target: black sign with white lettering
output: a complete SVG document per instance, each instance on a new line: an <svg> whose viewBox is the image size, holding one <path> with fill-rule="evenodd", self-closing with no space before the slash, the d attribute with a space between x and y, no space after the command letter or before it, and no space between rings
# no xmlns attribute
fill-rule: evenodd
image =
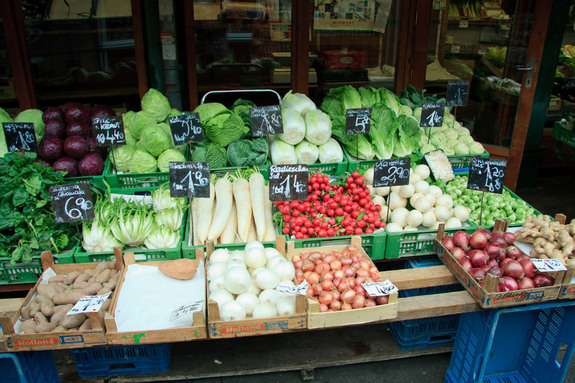
<svg viewBox="0 0 575 383"><path fill-rule="evenodd" d="M96 144L99 146L105 146L126 145L126 140L122 117L115 117L102 117L94 118L92 122Z"/></svg>
<svg viewBox="0 0 575 383"><path fill-rule="evenodd" d="M169 119L169 123L173 137L174 143L176 145L183 145L192 142L199 142L205 139L200 118L198 113L193 113L171 117Z"/></svg>
<svg viewBox="0 0 575 383"><path fill-rule="evenodd" d="M356 109L346 109L346 134L348 135L365 134L369 133L370 129L371 108L358 108Z"/></svg>
<svg viewBox="0 0 575 383"><path fill-rule="evenodd" d="M34 124L32 123L25 123L5 122L3 125L4 133L8 151L13 152L21 151L36 152L37 148L37 144L35 135Z"/></svg>
<svg viewBox="0 0 575 383"><path fill-rule="evenodd" d="M52 186L49 190L55 222L59 223L68 222L75 222L94 219L94 213L90 185L89 183L80 183L76 184L68 184Z"/></svg>
<svg viewBox="0 0 575 383"><path fill-rule="evenodd" d="M376 161L374 165L374 172L373 187L381 187L405 185L409 184L410 174L411 158L405 157L406 158L401 158Z"/></svg>
<svg viewBox="0 0 575 383"><path fill-rule="evenodd" d="M467 104L469 93L469 81L449 81L447 86L446 103L447 106L466 106Z"/></svg>
<svg viewBox="0 0 575 383"><path fill-rule="evenodd" d="M209 162L169 162L170 192L171 197L176 198L187 198L191 197L196 198L210 198L210 192L209 182L210 176L210 169Z"/></svg>
<svg viewBox="0 0 575 383"><path fill-rule="evenodd" d="M473 157L470 161L470 167L468 179L467 188L471 190L487 191L488 192L501 194L503 189L507 163L505 160L501 160L478 157Z"/></svg>
<svg viewBox="0 0 575 383"><path fill-rule="evenodd" d="M306 200L308 196L309 172L309 167L306 165L271 165L269 171L269 196L271 201L299 201Z"/></svg>
<svg viewBox="0 0 575 383"><path fill-rule="evenodd" d="M444 111L445 104L439 103L426 103L422 105L422 109L420 123L420 127L441 127L443 123Z"/></svg>
<svg viewBox="0 0 575 383"><path fill-rule="evenodd" d="M250 119L252 127L252 134L254 137L258 137L266 135L281 134L284 132L282 119L281 108L279 105L271 105L273 106L257 107L252 107L250 110Z"/></svg>

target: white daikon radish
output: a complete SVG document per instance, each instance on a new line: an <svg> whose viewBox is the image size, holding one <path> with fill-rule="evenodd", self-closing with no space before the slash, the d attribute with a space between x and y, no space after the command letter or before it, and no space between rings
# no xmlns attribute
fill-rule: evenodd
<svg viewBox="0 0 575 383"><path fill-rule="evenodd" d="M236 207L238 226L238 234L242 242L248 242L248 237L252 223L252 210L249 184L247 180L242 178L237 178L232 184L232 188ZM254 236L255 238L255 231Z"/></svg>
<svg viewBox="0 0 575 383"><path fill-rule="evenodd" d="M215 207L215 211L212 222L209 229L208 236L208 240L214 240L220 236L224 230L228 221L232 208L233 200L232 183L226 178L220 178L215 185L215 196L216 200Z"/></svg>
<svg viewBox="0 0 575 383"><path fill-rule="evenodd" d="M265 181L261 173L255 172L249 177L249 183L251 202L252 209L256 232L256 236L259 241L263 241L264 239L267 225L266 220L267 219L265 211Z"/></svg>
<svg viewBox="0 0 575 383"><path fill-rule="evenodd" d="M198 198L197 221L197 236L199 245L204 245L207 239L209 230L211 226L212 222L213 207L214 203L215 193L215 188L213 184L214 183L210 183L210 198Z"/></svg>
<svg viewBox="0 0 575 383"><path fill-rule="evenodd" d="M235 201L233 201L229 216L227 219L226 225L223 231L220 236L220 243L225 244L233 244L235 240L237 228L237 214L235 205Z"/></svg>
<svg viewBox="0 0 575 383"><path fill-rule="evenodd" d="M264 213L266 217L266 229L264 239L266 241L275 241L277 235L274 223L272 218L273 216L273 203L269 198L269 186L266 185L264 192Z"/></svg>

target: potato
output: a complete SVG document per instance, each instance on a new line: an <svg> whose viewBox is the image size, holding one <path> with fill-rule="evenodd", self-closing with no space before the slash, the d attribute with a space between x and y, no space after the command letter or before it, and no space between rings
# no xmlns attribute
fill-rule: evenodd
<svg viewBox="0 0 575 383"><path fill-rule="evenodd" d="M54 313L54 309L55 307L51 300L49 302L45 302L41 304L40 309L41 313L46 317L48 318L51 317Z"/></svg>
<svg viewBox="0 0 575 383"><path fill-rule="evenodd" d="M56 284L42 284L38 285L37 290L38 294L41 294L46 296L52 299L58 292L58 288Z"/></svg>
<svg viewBox="0 0 575 383"><path fill-rule="evenodd" d="M70 285L74 283L77 278L80 274L80 272L76 271L74 271L66 275L65 282L66 284Z"/></svg>
<svg viewBox="0 0 575 383"><path fill-rule="evenodd" d="M71 290L69 291L68 291L56 294L53 299L54 304L59 305L71 304L75 304L83 295L85 295L82 290Z"/></svg>
<svg viewBox="0 0 575 383"><path fill-rule="evenodd" d="M91 330L91 323L89 318L87 318L84 322L79 328L80 331Z"/></svg>
<svg viewBox="0 0 575 383"><path fill-rule="evenodd" d="M78 327L83 324L86 318L86 315L82 313L79 314L67 315L66 314L60 324L64 327L68 329L70 329Z"/></svg>
<svg viewBox="0 0 575 383"><path fill-rule="evenodd" d="M102 261L103 262L100 262L94 270L94 274L93 275L95 276L99 274L103 271L109 268L106 262Z"/></svg>
<svg viewBox="0 0 575 383"><path fill-rule="evenodd" d="M56 327L56 325L48 322L44 322L46 323L41 323L37 324L35 329L36 333L44 333L53 331Z"/></svg>
<svg viewBox="0 0 575 383"><path fill-rule="evenodd" d="M30 317L34 317L35 314L40 311L40 307L39 303L35 300L33 300L29 305L30 310L29 313Z"/></svg>
<svg viewBox="0 0 575 383"><path fill-rule="evenodd" d="M102 285L99 283L95 283L97 282L93 283L89 286L81 290L84 294L85 295L95 295L101 288L102 290Z"/></svg>
<svg viewBox="0 0 575 383"><path fill-rule="evenodd" d="M111 275L111 271L110 269L106 269L100 273L95 277L95 282L100 283L102 284L107 282L109 279Z"/></svg>
<svg viewBox="0 0 575 383"><path fill-rule="evenodd" d="M22 318L26 320L31 318L30 315L30 307L28 306L24 307L22 307L20 312L22 317Z"/></svg>
<svg viewBox="0 0 575 383"><path fill-rule="evenodd" d="M108 283L117 283L120 277L120 271L116 271L115 274L112 275L108 281Z"/></svg>
<svg viewBox="0 0 575 383"><path fill-rule="evenodd" d="M34 320L33 319L29 319L22 322L19 331L24 334L32 334L36 333L36 324Z"/></svg>
<svg viewBox="0 0 575 383"><path fill-rule="evenodd" d="M77 281L73 284L73 288L76 289L84 289L90 286L90 282L86 281Z"/></svg>
<svg viewBox="0 0 575 383"><path fill-rule="evenodd" d="M50 319L50 323L54 324L59 325L60 323L66 315L66 314L69 310L73 308L73 304L68 304L66 305L58 306L55 308L55 312L53 316Z"/></svg>
<svg viewBox="0 0 575 383"><path fill-rule="evenodd" d="M48 323L48 321L42 312L38 312L34 315L34 319L38 324L43 323Z"/></svg>
<svg viewBox="0 0 575 383"><path fill-rule="evenodd" d="M178 260L163 261L158 267L159 271L169 277L180 280L187 280L192 279L195 275L197 271L197 266L195 261L190 259L176 259Z"/></svg>
<svg viewBox="0 0 575 383"><path fill-rule="evenodd" d="M62 332L67 331L69 330L64 327L60 325L56 326L51 332Z"/></svg>
<svg viewBox="0 0 575 383"><path fill-rule="evenodd" d="M66 278L66 276L64 275L55 275L57 276L50 277L48 281L48 283L57 283L64 282Z"/></svg>
<svg viewBox="0 0 575 383"><path fill-rule="evenodd" d="M117 282L108 282L103 284L103 288L109 288L111 292L113 290L114 290L117 284Z"/></svg>
<svg viewBox="0 0 575 383"><path fill-rule="evenodd" d="M79 282L87 282L91 275L86 272L90 271L92 270L86 270L85 272L81 274L75 279L74 284L75 284Z"/></svg>
<svg viewBox="0 0 575 383"><path fill-rule="evenodd" d="M111 292L111 289L107 287L102 287L97 293L97 295L103 295L108 293Z"/></svg>
<svg viewBox="0 0 575 383"><path fill-rule="evenodd" d="M85 274L89 277L88 278L94 275L95 275L95 270L93 269L87 269L89 270L85 270L84 273Z"/></svg>

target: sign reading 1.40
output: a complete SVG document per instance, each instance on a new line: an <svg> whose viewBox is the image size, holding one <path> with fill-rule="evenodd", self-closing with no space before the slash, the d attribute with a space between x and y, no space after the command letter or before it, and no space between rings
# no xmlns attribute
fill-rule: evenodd
<svg viewBox="0 0 575 383"><path fill-rule="evenodd" d="M183 115L171 117L169 119L169 124L171 129L174 142L175 145L182 145L191 142L197 142L204 141L204 134L201 123L200 118L198 113L192 113Z"/></svg>
<svg viewBox="0 0 575 383"><path fill-rule="evenodd" d="M209 181L210 177L210 169L209 162L169 162L170 194L172 198L187 198L191 197L196 198L210 198L210 193Z"/></svg>
<svg viewBox="0 0 575 383"><path fill-rule="evenodd" d="M50 187L49 191L52 205L55 222L59 223L68 222L75 222L94 219L94 213L90 185L87 183L79 183L73 184L57 185Z"/></svg>
<svg viewBox="0 0 575 383"><path fill-rule="evenodd" d="M306 200L308 196L309 174L309 167L306 165L271 165L269 172L270 201L297 201Z"/></svg>
<svg viewBox="0 0 575 383"><path fill-rule="evenodd" d="M441 103L426 103L422 105L422 109L420 121L420 127L441 127L443 123L443 119L445 110L445 104Z"/></svg>
<svg viewBox="0 0 575 383"><path fill-rule="evenodd" d="M126 141L122 118L123 117L99 117L93 119L93 127L95 139L98 146L106 146L125 145Z"/></svg>

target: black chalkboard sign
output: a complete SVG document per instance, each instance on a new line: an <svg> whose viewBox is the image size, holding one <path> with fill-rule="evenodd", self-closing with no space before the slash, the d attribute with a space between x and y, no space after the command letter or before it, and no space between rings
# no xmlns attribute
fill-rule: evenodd
<svg viewBox="0 0 575 383"><path fill-rule="evenodd" d="M370 130L370 126L371 108L359 108L355 109L346 109L346 135L367 134Z"/></svg>
<svg viewBox="0 0 575 383"><path fill-rule="evenodd" d="M25 123L5 122L3 125L4 133L8 151L13 152L21 151L36 152L37 148L37 144L35 135L34 124L32 123Z"/></svg>
<svg viewBox="0 0 575 383"><path fill-rule="evenodd" d="M176 145L183 145L192 142L199 142L205 139L200 118L198 113L193 113L171 117L169 119L169 123L173 137L174 143Z"/></svg>
<svg viewBox="0 0 575 383"><path fill-rule="evenodd" d="M420 127L441 127L443 123L444 111L445 104L441 103L426 103L422 105L422 110L420 122Z"/></svg>
<svg viewBox="0 0 575 383"><path fill-rule="evenodd" d="M309 172L309 167L306 165L271 165L269 171L269 195L271 201L299 201L306 200L308 196Z"/></svg>
<svg viewBox="0 0 575 383"><path fill-rule="evenodd" d="M374 165L374 172L373 187L381 187L405 185L409 184L410 174L411 158L405 157L406 158L401 158L382 160L376 161Z"/></svg>
<svg viewBox="0 0 575 383"><path fill-rule="evenodd" d="M122 118L116 116L114 117L100 117L92 119L95 140L98 146L104 146L125 145L126 141Z"/></svg>
<svg viewBox="0 0 575 383"><path fill-rule="evenodd" d="M488 192L501 194L503 189L507 163L505 160L501 160L478 157L472 157L470 161L470 167L468 179L467 188L471 190L487 191Z"/></svg>
<svg viewBox="0 0 575 383"><path fill-rule="evenodd" d="M57 185L50 187L49 191L53 210L54 218L57 223L71 222L75 222L87 220L92 220L94 216L93 204L91 194L90 183L79 183L77 184L71 184Z"/></svg>
<svg viewBox="0 0 575 383"><path fill-rule="evenodd" d="M250 119L252 127L252 134L254 137L258 137L266 135L279 134L283 134L283 125L281 111L281 107L278 105L271 105L273 106L257 107L250 108Z"/></svg>
<svg viewBox="0 0 575 383"><path fill-rule="evenodd" d="M468 101L469 91L469 81L448 81L446 99L446 106L466 106Z"/></svg>
<svg viewBox="0 0 575 383"><path fill-rule="evenodd" d="M176 198L186 198L190 197L197 198L210 198L210 192L209 182L210 176L210 169L209 162L169 162L170 193L171 197Z"/></svg>

